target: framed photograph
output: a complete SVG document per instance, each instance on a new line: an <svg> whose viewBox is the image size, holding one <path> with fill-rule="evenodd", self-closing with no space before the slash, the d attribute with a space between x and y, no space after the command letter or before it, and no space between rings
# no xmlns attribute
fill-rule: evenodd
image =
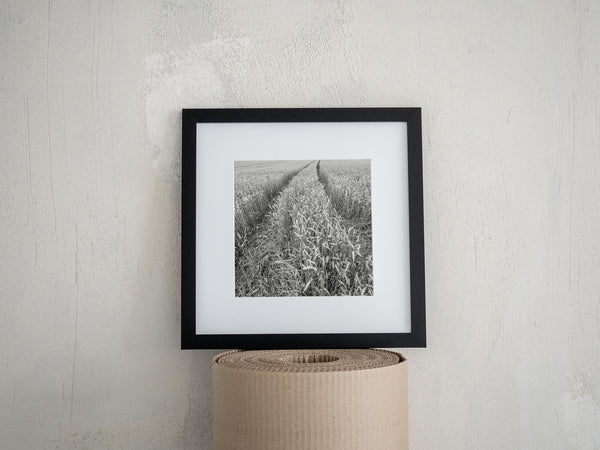
<svg viewBox="0 0 600 450"><path fill-rule="evenodd" d="M322 108L314 109L184 109L182 113L182 349L248 349L422 347L426 346L421 115L421 108Z"/></svg>

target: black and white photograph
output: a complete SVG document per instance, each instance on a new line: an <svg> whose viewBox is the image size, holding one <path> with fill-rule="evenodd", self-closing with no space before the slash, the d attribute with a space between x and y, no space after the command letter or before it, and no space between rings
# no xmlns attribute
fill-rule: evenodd
<svg viewBox="0 0 600 450"><path fill-rule="evenodd" d="M234 161L235 257L235 297L373 296L373 263L371 197L371 167L369 159L344 159L340 160L294 160Z"/></svg>

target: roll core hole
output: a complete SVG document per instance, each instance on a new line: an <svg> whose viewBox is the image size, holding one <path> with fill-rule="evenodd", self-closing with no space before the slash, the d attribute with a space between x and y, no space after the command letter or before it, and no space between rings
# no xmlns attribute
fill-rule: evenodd
<svg viewBox="0 0 600 450"><path fill-rule="evenodd" d="M331 355L321 354L300 354L298 355L293 355L282 358L282 362L297 363L325 363L329 362L338 361L339 357Z"/></svg>

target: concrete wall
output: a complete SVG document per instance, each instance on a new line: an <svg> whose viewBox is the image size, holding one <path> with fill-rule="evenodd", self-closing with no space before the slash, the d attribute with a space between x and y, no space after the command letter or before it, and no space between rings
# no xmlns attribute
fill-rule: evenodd
<svg viewBox="0 0 600 450"><path fill-rule="evenodd" d="M429 348L403 350L410 363L410 440L412 449L600 448L600 3L592 1L269 1L0 1L0 448L141 448L164 449L211 448L211 351L179 351L180 108L188 107L319 106L423 106L425 207Z"/></svg>

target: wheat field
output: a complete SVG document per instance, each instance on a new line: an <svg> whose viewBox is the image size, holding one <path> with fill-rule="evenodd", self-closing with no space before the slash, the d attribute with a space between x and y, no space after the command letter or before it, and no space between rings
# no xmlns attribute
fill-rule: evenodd
<svg viewBox="0 0 600 450"><path fill-rule="evenodd" d="M373 271L371 205L371 175L370 160L315 160L311 161L238 161L234 162L235 252L235 297L343 296L373 296Z"/></svg>

